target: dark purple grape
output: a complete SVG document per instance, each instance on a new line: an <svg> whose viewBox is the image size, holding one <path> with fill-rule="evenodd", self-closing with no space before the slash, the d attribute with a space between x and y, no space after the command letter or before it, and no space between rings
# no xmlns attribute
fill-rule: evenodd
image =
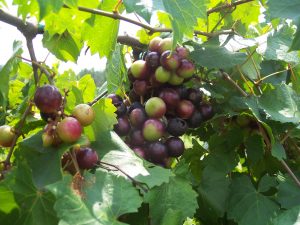
<svg viewBox="0 0 300 225"><path fill-rule="evenodd" d="M122 117L123 116L127 113L127 109L126 105L122 102L121 104L117 106L117 110L116 113L118 117Z"/></svg>
<svg viewBox="0 0 300 225"><path fill-rule="evenodd" d="M91 169L97 164L98 160L98 155L96 151L91 149L92 148L85 147L87 148L79 148L81 149L76 152L76 157L79 168L84 169Z"/></svg>
<svg viewBox="0 0 300 225"><path fill-rule="evenodd" d="M41 112L46 113L54 113L58 111L62 103L62 96L59 91L55 86L51 85L45 85L43 86L38 88L35 93L34 98L34 102L37 107Z"/></svg>
<svg viewBox="0 0 300 225"><path fill-rule="evenodd" d="M198 89L193 88L189 88L188 91L188 100L190 100L195 106L200 105L200 104L202 100L202 92Z"/></svg>
<svg viewBox="0 0 300 225"><path fill-rule="evenodd" d="M145 58L146 64L148 68L155 69L160 65L160 56L158 52L148 52L148 53Z"/></svg>
<svg viewBox="0 0 300 225"><path fill-rule="evenodd" d="M40 112L40 115L41 117L45 122L54 121L57 115L56 113L46 113Z"/></svg>
<svg viewBox="0 0 300 225"><path fill-rule="evenodd" d="M166 145L161 142L157 141L158 142L154 142L149 145L147 155L148 156L150 161L157 164L163 164L166 159L167 157L168 159L168 151Z"/></svg>
<svg viewBox="0 0 300 225"><path fill-rule="evenodd" d="M182 155L185 149L183 141L180 138L176 137L171 137L167 139L165 144L167 147L168 151L168 155L171 157L178 157Z"/></svg>
<svg viewBox="0 0 300 225"><path fill-rule="evenodd" d="M212 105L205 103L203 104L201 104L199 108L199 110L201 113L204 119L204 120L208 120L212 118L214 115L214 113Z"/></svg>
<svg viewBox="0 0 300 225"><path fill-rule="evenodd" d="M204 120L202 115L200 111L199 110L195 110L193 114L189 120L188 119L188 123L189 127L194 128L196 128L200 126Z"/></svg>
<svg viewBox="0 0 300 225"><path fill-rule="evenodd" d="M141 130L135 130L131 132L130 137L130 142L131 146L142 146L145 142L145 138L144 140L143 134Z"/></svg>
<svg viewBox="0 0 300 225"><path fill-rule="evenodd" d="M180 118L176 118L178 117L170 119L168 121L167 129L168 133L174 136L180 136L184 134L187 131L188 127L186 121Z"/></svg>
<svg viewBox="0 0 300 225"><path fill-rule="evenodd" d="M129 106L127 112L128 110L129 115L130 114L132 110L138 108L142 108L143 110L144 107L140 102L136 101L134 102Z"/></svg>
<svg viewBox="0 0 300 225"><path fill-rule="evenodd" d="M146 94L147 90L147 82L143 80L137 80L135 81L134 81L133 85L133 89L136 94L140 96L144 96Z"/></svg>
<svg viewBox="0 0 300 225"><path fill-rule="evenodd" d="M110 94L106 97L112 99L112 103L114 106L118 106L123 103L123 101L121 97L122 96L120 96L116 94Z"/></svg>
<svg viewBox="0 0 300 225"><path fill-rule="evenodd" d="M119 118L118 119L118 123L114 125L114 130L119 136L123 136L127 135L130 131L131 127L130 128L130 124L127 117L121 117Z"/></svg>
<svg viewBox="0 0 300 225"><path fill-rule="evenodd" d="M144 123L147 119L147 116L144 108L138 108L134 109L130 112L129 117L130 122L132 126L138 128L142 127Z"/></svg>

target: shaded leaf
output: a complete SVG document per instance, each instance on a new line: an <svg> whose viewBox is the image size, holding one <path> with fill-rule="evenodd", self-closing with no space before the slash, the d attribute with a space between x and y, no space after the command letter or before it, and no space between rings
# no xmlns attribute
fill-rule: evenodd
<svg viewBox="0 0 300 225"><path fill-rule="evenodd" d="M23 157L26 160L29 166L32 171L32 178L35 185L39 188L41 188L52 183L56 182L62 178L61 162L61 158L64 152L65 152L74 144L62 144L57 147L49 147L47 148L43 147L42 138L42 132L40 132L26 139L20 143L20 149L17 154L21 161ZM87 139L82 136L80 140L75 143L82 144L87 144Z"/></svg>
<svg viewBox="0 0 300 225"><path fill-rule="evenodd" d="M0 70L0 105L4 110L5 112L8 101L9 87L9 85L10 75L13 70L14 72L14 69L20 60L20 59L17 58L16 55L22 55L21 42L14 42L13 47L13 53L9 60L7 62Z"/></svg>
<svg viewBox="0 0 300 225"><path fill-rule="evenodd" d="M272 146L272 155L279 160L281 160L286 159L286 155L285 150L282 144L278 141L276 141Z"/></svg>
<svg viewBox="0 0 300 225"><path fill-rule="evenodd" d="M45 190L41 189L37 189L33 183L32 176L28 167L24 165L19 164L17 168L13 172L10 176L14 176L9 185L10 189L13 191L16 201L21 208L20 214L19 218L13 218L16 220L12 223L15 225L40 225L41 223L47 225L55 225L58 223L55 212L53 209L55 199L53 195Z"/></svg>
<svg viewBox="0 0 300 225"><path fill-rule="evenodd" d="M286 209L289 209L295 206L299 206L300 204L300 195L299 188L292 179L288 177L288 178L281 177L280 179L279 177L279 182L277 198L278 202L282 205L280 206Z"/></svg>
<svg viewBox="0 0 300 225"><path fill-rule="evenodd" d="M275 88L273 89L266 90L262 96L258 99L260 107L263 109L269 119L281 122L282 123L293 123L298 124L300 120L300 103L299 98L293 90L292 88L284 84L279 85L275 85Z"/></svg>
<svg viewBox="0 0 300 225"><path fill-rule="evenodd" d="M63 4L63 0L37 0L39 5L40 10L40 14L39 19L41 20L49 13L54 12L56 13L62 8Z"/></svg>
<svg viewBox="0 0 300 225"><path fill-rule="evenodd" d="M261 194L255 189L251 182L249 178L245 176L243 176L234 179L231 186L231 192L228 204L228 218L234 219L240 225L246 225L253 224L253 218L255 218L255 225L264 225L268 224L272 216L275 212L279 210L279 206L268 197Z"/></svg>
<svg viewBox="0 0 300 225"><path fill-rule="evenodd" d="M64 61L71 61L76 62L79 55L82 47L83 45L76 37L72 35L66 30L64 33L60 34L54 34L52 37L47 31L43 36L43 43L44 47L45 47L58 58Z"/></svg>
<svg viewBox="0 0 300 225"><path fill-rule="evenodd" d="M119 27L119 20L97 15L92 15L86 22L84 26L82 35L84 39L87 43L91 50L92 54L99 53L100 57L106 56L104 57L110 58L113 51L114 51L118 33ZM103 1L101 5L101 10L112 11L117 3L117 0L111 0L109 1Z"/></svg>
<svg viewBox="0 0 300 225"><path fill-rule="evenodd" d="M247 153L247 157L251 162L252 164L256 164L257 162L263 158L264 152L264 142L262 136L260 135L255 134L247 138L245 145Z"/></svg>
<svg viewBox="0 0 300 225"><path fill-rule="evenodd" d="M286 2L287 1L275 0L269 0L267 3L268 7L268 11L266 11L270 14L271 18L278 18L276 17L291 19L295 19L299 17L300 6L300 2L297 0L290 0Z"/></svg>
<svg viewBox="0 0 300 225"><path fill-rule="evenodd" d="M284 211L273 219L272 221L272 225L293 225L300 224L300 216L299 218L300 210L300 206L296 206L286 211Z"/></svg>
<svg viewBox="0 0 300 225"><path fill-rule="evenodd" d="M110 60L108 60L105 72L106 76L107 84L107 89L108 93L115 93L123 87L127 79L127 71L125 65L124 59L122 53L122 49L121 45L117 44L115 49Z"/></svg>
<svg viewBox="0 0 300 225"><path fill-rule="evenodd" d="M155 187L148 192L145 197L145 201L149 203L151 220L153 221L153 224L161 224L162 221L164 221L164 217L175 213L176 219L173 224L181 224L186 217L192 217L198 207L197 200L196 201L197 194L192 188L190 184L185 180L181 178L177 177L171 177L169 183L165 183L158 187Z"/></svg>
<svg viewBox="0 0 300 225"><path fill-rule="evenodd" d="M269 60L282 60L286 62L293 63L299 63L299 57L297 52L293 51L289 52L290 47L292 43L291 35L292 37L293 35L293 29L287 26L283 26L283 27L268 37L267 44L266 52L264 54L265 58Z"/></svg>
<svg viewBox="0 0 300 225"><path fill-rule="evenodd" d="M210 42L205 43L205 44L195 47L195 50L191 52L190 56L193 61L199 66L203 66L209 68L228 68L241 64L247 59L247 55L245 53L233 52L228 51L225 47L219 46L218 44Z"/></svg>
<svg viewBox="0 0 300 225"><path fill-rule="evenodd" d="M190 37L193 33L194 26L197 26L197 17L206 18L206 6L204 0L162 0L165 8L165 11L169 13L172 25L173 31L173 46L181 42L184 34L190 35Z"/></svg>

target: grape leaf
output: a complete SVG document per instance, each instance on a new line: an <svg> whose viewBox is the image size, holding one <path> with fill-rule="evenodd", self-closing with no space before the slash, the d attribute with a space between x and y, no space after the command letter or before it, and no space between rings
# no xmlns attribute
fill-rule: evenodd
<svg viewBox="0 0 300 225"><path fill-rule="evenodd" d="M250 161L252 164L256 164L257 162L263 158L264 152L264 142L262 137L263 136L255 134L257 135L252 135L246 139L245 145L247 153L247 157Z"/></svg>
<svg viewBox="0 0 300 225"><path fill-rule="evenodd" d="M54 196L49 192L43 189L37 189L33 183L32 176L28 167L20 163L17 168L10 174L11 178L11 183L9 183L9 188L13 191L16 201L21 208L20 215L18 218L14 218L15 220L14 225L37 225L41 224L50 225L54 225L58 223L55 212L53 208L55 200Z"/></svg>
<svg viewBox="0 0 300 225"><path fill-rule="evenodd" d="M25 20L28 15L39 17L39 5L37 1L29 1L17 0L13 0L13 5L17 5L18 7L18 15L21 15L23 20Z"/></svg>
<svg viewBox="0 0 300 225"><path fill-rule="evenodd" d="M93 215L90 209L86 206L82 200L80 195L75 192L71 187L72 183L72 176L64 176L62 180L56 183L47 186L47 188L56 198L54 209L57 214L57 216L60 220L60 224L69 225L80 225L84 224L89 225L102 225L98 220L95 215Z"/></svg>
<svg viewBox="0 0 300 225"><path fill-rule="evenodd" d="M204 0L162 0L164 5L165 11L169 13L173 29L173 46L176 46L176 44L181 42L184 34L191 36L193 33L194 26L197 26L197 17L206 18L206 6Z"/></svg>
<svg viewBox="0 0 300 225"><path fill-rule="evenodd" d="M124 214L133 212L137 212L142 203L142 199L139 194L139 193L130 182L130 181L120 176L116 176L102 171L98 171L94 174L89 174L85 176L86 184L83 190L85 197L86 205L90 208L92 212L99 220L104 225L119 224L123 224L118 222L117 221L118 217Z"/></svg>
<svg viewBox="0 0 300 225"><path fill-rule="evenodd" d="M97 150L99 155L101 157L101 161L117 166L125 172L132 177L136 177L140 174L144 176L150 175L146 169L143 164L143 160L138 157L123 141L115 132L103 132L102 134L97 136L96 141L92 144L93 148ZM125 176L120 172L116 172L117 174ZM147 177L151 180L150 176Z"/></svg>
<svg viewBox="0 0 300 225"><path fill-rule="evenodd" d="M255 218L255 225L264 225L268 224L272 216L275 212L279 210L279 206L273 201L268 197L261 194L255 189L251 182L249 178L245 176L234 178L231 185L231 191L228 204L228 218L233 219L240 225L248 225L253 224L253 218Z"/></svg>
<svg viewBox="0 0 300 225"><path fill-rule="evenodd" d="M126 12L129 13L135 12L136 13L143 18L149 23L152 15L153 6L150 4L153 4L152 1L148 1L134 0L124 0L123 2L126 9Z"/></svg>
<svg viewBox="0 0 300 225"><path fill-rule="evenodd" d="M299 63L299 57L297 52L295 51L289 51L292 41L291 37L293 36L293 29L287 26L284 26L277 31L275 31L272 35L268 35L266 52L264 54L265 58L269 60L281 60L285 61L289 63Z"/></svg>
<svg viewBox="0 0 300 225"><path fill-rule="evenodd" d="M278 191L277 198L278 202L280 203L282 208L290 209L291 208L295 206L299 206L300 204L300 195L299 188L292 179L288 177L289 178L280 178L279 181Z"/></svg>
<svg viewBox="0 0 300 225"><path fill-rule="evenodd" d="M101 134L111 130L113 129L113 125L117 123L116 114L115 115L116 107L112 104L112 100L107 98L102 98L104 99L100 99L95 105L93 105L94 112L95 110L96 117L92 125L95 135L96 138L99 134L99 140L101 143Z"/></svg>
<svg viewBox="0 0 300 225"><path fill-rule="evenodd" d="M295 225L300 223L300 216L299 218L300 210L300 206L296 206L288 210L284 211L275 217L272 221L272 225Z"/></svg>
<svg viewBox="0 0 300 225"><path fill-rule="evenodd" d="M16 153L20 160L25 159L28 163L29 166L32 171L33 181L35 185L39 188L41 188L47 185L55 182L61 179L62 177L61 162L61 158L64 152L65 152L74 144L62 144L57 147L52 147L44 148L42 142L42 131L26 139L20 143L20 150ZM86 145L87 139L83 136L75 143Z"/></svg>
<svg viewBox="0 0 300 225"><path fill-rule="evenodd" d="M43 36L43 43L44 47L45 47L58 58L64 61L71 61L76 62L79 55L82 47L83 45L81 41L76 37L72 35L66 30L64 33L60 34L54 34L52 37L47 31Z"/></svg>
<svg viewBox="0 0 300 225"><path fill-rule="evenodd" d="M39 19L41 20L49 13L54 12L56 13L62 8L63 4L63 0L37 0L39 5L40 11Z"/></svg>
<svg viewBox="0 0 300 225"><path fill-rule="evenodd" d="M282 123L291 123L298 124L300 120L300 112L299 114L300 107L300 103L299 98L296 94L291 87L285 84L275 85L275 89L270 89L266 90L262 96L258 100L260 106L264 111L269 119L281 122Z"/></svg>
<svg viewBox="0 0 300 225"><path fill-rule="evenodd" d="M113 51L114 51L118 33L119 27L119 20L97 15L92 15L86 22L83 28L82 36L87 43L91 50L92 54L98 53L101 57L105 56L108 58L110 58ZM101 5L101 10L112 11L117 3L117 0L112 0L110 1L103 1Z"/></svg>
<svg viewBox="0 0 300 225"><path fill-rule="evenodd" d="M139 181L139 182L147 184L147 185L150 189L156 186L159 186L164 183L168 183L171 176L173 176L171 170L165 169L161 167L157 166L155 167L148 167L147 169L149 173L149 175L145 176L139 175L135 177L135 180Z"/></svg>
<svg viewBox="0 0 300 225"><path fill-rule="evenodd" d="M117 44L115 49L110 60L107 61L107 64L105 72L107 83L107 89L108 93L116 93L120 88L124 86L124 82L126 82L127 78L127 71L125 65L124 59L122 55L122 50L121 45Z"/></svg>
<svg viewBox="0 0 300 225"><path fill-rule="evenodd" d="M259 192L267 192L270 188L275 187L279 184L277 182L275 178L276 177L272 177L267 174L263 176L259 182L258 189Z"/></svg>
<svg viewBox="0 0 300 225"><path fill-rule="evenodd" d="M296 24L297 26L296 34L295 32L294 36L290 49L290 51L296 50L300 50L300 21L299 18Z"/></svg>
<svg viewBox="0 0 300 225"><path fill-rule="evenodd" d="M271 18L278 18L278 17L282 18L291 19L295 19L299 18L300 4L300 2L297 0L290 0L286 2L287 1L277 0L269 0L267 3L268 8L267 12L270 14Z"/></svg>
<svg viewBox="0 0 300 225"><path fill-rule="evenodd" d="M153 224L161 224L162 221L165 221L164 217L168 217L172 214L176 213L175 214L177 221L174 221L174 224L178 224L183 222L183 220L194 215L195 212L198 207L197 200L196 201L197 196L196 192L192 188L190 184L185 180L181 178L177 177L171 177L169 183L165 183L160 186L155 187L148 192L145 197L145 201L149 203L151 220L153 221ZM179 215L178 212L182 212Z"/></svg>
<svg viewBox="0 0 300 225"><path fill-rule="evenodd" d="M9 87L10 74L16 69L14 69L17 65L19 63L20 59L17 58L16 55L20 55L22 54L21 43L16 41L13 45L13 53L12 55L5 65L1 68L0 69L0 105L3 109L5 112L8 101Z"/></svg>
<svg viewBox="0 0 300 225"><path fill-rule="evenodd" d="M213 135L209 141L209 146L210 154L202 161L205 166L200 181L199 189L199 194L206 206L200 205L200 210L206 210L207 204L220 218L224 214L226 206L227 199L229 192L229 187L230 181L227 174L238 164L237 155L234 149L242 141L242 137L237 130L233 130L223 136Z"/></svg>
<svg viewBox="0 0 300 225"><path fill-rule="evenodd" d="M214 42L209 41L201 45L194 45L195 49L195 50L191 52L190 56L193 61L199 66L203 66L209 68L228 68L241 64L247 59L247 55L245 53L235 52L231 52L229 51L225 48Z"/></svg>
<svg viewBox="0 0 300 225"><path fill-rule="evenodd" d="M278 141L276 141L272 146L272 156L273 156L279 160L281 160L286 159L286 155L285 150L282 144Z"/></svg>
<svg viewBox="0 0 300 225"><path fill-rule="evenodd" d="M142 202L142 198L140 197L138 192L129 181L122 177L98 170L94 175L89 173L85 175L84 179L77 181L73 181L73 186L71 185L71 176L64 177L64 180L49 186L50 191L55 195L57 199L54 208L62 222L72 225L88 224L103 225L109 225L113 224L118 225L125 224L117 221L118 217L124 214L137 211ZM79 190L75 190L70 187L74 186L74 182L81 182Z"/></svg>

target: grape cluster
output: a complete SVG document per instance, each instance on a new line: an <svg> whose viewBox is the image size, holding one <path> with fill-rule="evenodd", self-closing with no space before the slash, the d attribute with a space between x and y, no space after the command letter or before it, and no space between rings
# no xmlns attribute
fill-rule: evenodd
<svg viewBox="0 0 300 225"><path fill-rule="evenodd" d="M43 147L56 147L63 143L75 143L81 136L83 131L83 127L91 124L95 118L95 113L91 106L87 104L80 104L75 107L72 112L72 115L68 116L64 114L64 99L58 89L52 85L45 85L38 88L34 97L34 103L40 111L41 118L47 122L42 135ZM80 147L74 150L77 163L80 169L92 169L98 161L98 157L97 152L87 147ZM65 170L73 174L75 170L73 161L69 152L62 157L62 165Z"/></svg>
<svg viewBox="0 0 300 225"><path fill-rule="evenodd" d="M119 96L115 94L108 95L114 105L118 110L116 111L118 122L114 127L115 132L120 136L124 138L125 142L140 156L145 159L158 165L167 166L171 157L179 157L183 154L185 147L183 142L179 137L186 132L188 128L197 128L205 121L209 119L213 116L213 109L211 105L203 101L203 94L198 88L187 88L183 84L193 76L195 72L195 65L188 59L189 51L187 48L179 46L172 53L172 38L161 39L157 37L152 39L149 45L149 50L143 60L136 60L131 66L128 71L128 77L131 83L131 89L128 93L129 99L124 100Z"/></svg>

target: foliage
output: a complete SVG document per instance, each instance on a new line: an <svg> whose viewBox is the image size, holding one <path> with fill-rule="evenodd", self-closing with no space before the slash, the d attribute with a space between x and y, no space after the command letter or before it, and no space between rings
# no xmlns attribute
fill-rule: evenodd
<svg viewBox="0 0 300 225"><path fill-rule="evenodd" d="M77 75L72 71L58 72L57 66L38 61L21 58L25 46L19 41L14 42L12 56L0 66L0 125L8 124L14 128L18 139L12 148L0 148L0 224L25 225L44 224L48 225L61 224L67 225L92 224L106 225L137 224L169 225L186 224L219 225L226 224L235 225L291 225L299 223L300 203L300 153L300 40L300 4L298 0L239 1L211 0L155 0L149 1L127 0L120 1L78 0L14 0L13 4L17 7L17 15L12 16L23 18L16 25L2 13L8 11L9 1L0 0L0 20L16 26L24 21L39 21L42 32L27 28L19 29L25 36L28 44L34 35L40 35L45 48L59 60L76 62L81 52L86 50L87 45L90 52L108 60L104 71L83 70ZM199 88L209 96L205 101L210 102L215 110L215 116L196 129L190 129L183 138L186 148L184 155L176 160L167 168L154 165L138 157L113 130L116 119L116 109L111 100L103 97L105 93L118 93L124 97L129 88L127 76L129 61L147 50L149 40L158 35L165 37L173 37L173 49L178 43L190 49L190 59L196 64L197 72L186 85L190 87ZM76 104L93 102L96 118L92 125L84 128L84 135L74 144L62 144L57 147L43 147L42 130L46 123L41 120L38 109L31 105L37 85L51 82L66 95L65 113L69 115ZM72 176L62 168L61 159L64 154L78 145L90 145L98 153L102 166ZM141 27L134 38L128 35L122 42L118 37L120 26L128 26L129 30L133 23ZM39 80L34 79L36 63ZM128 17L133 11L136 17Z"/></svg>

